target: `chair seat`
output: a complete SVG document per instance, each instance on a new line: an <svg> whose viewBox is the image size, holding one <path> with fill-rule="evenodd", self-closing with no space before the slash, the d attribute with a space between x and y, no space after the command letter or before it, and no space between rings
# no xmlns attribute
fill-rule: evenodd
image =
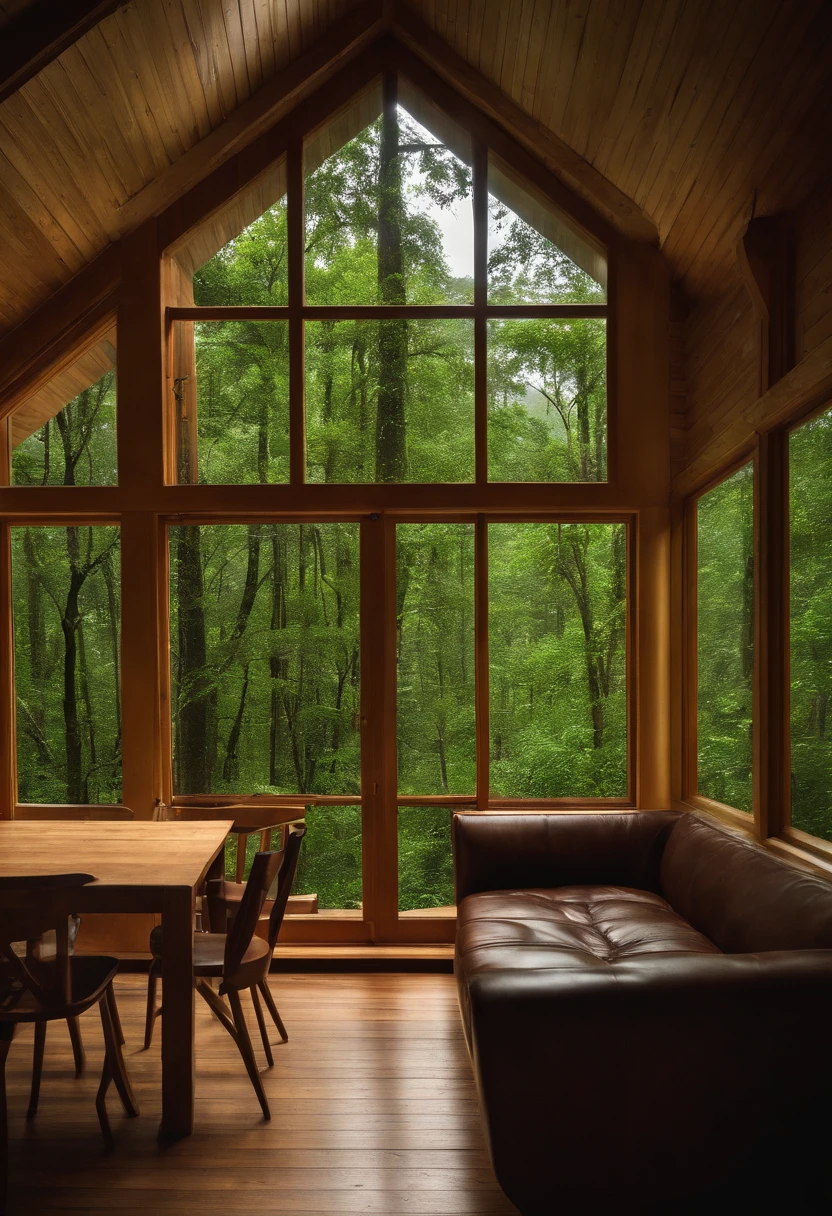
<svg viewBox="0 0 832 1216"><path fill-rule="evenodd" d="M102 956L74 956L69 960L71 999L66 1003L54 1008L42 1005L31 992L21 992L7 971L3 973L3 985L0 991L0 1023L33 1022L44 1022L78 1016L97 1002L118 971L118 959Z"/></svg>
<svg viewBox="0 0 832 1216"><path fill-rule="evenodd" d="M226 942L227 938L225 934L203 933L194 933L194 976L211 977L222 976ZM249 971L253 974L252 983L264 973L263 960L268 960L270 950L267 940L254 936L245 952L238 972L232 979L236 986L244 987ZM150 947L154 958L161 959L163 955L162 927L158 926L152 930L150 937Z"/></svg>

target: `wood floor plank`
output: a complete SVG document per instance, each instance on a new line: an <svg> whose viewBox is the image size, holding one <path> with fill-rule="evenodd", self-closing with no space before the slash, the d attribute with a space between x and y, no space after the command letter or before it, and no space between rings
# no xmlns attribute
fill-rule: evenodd
<svg viewBox="0 0 832 1216"><path fill-rule="evenodd" d="M475 1089L460 1027L452 975L302 973L273 976L272 990L291 1037L284 1045L274 1033L274 1069L267 1069L257 1034L252 1038L274 1117L265 1123L233 1043L200 1001L197 1009L196 1130L190 1138L163 1147L157 1137L161 1106L160 1034L148 1052L141 1051L146 981L139 975L120 976L115 987L126 1038L125 1056L142 1114L137 1120L124 1119L112 1091L109 1106L117 1149L105 1157L93 1103L103 1056L100 1027L89 1014L81 1020L89 1064L83 1077L75 1078L69 1035L61 1024L48 1029L40 1109L31 1123L25 1121L32 1053L32 1030L22 1029L12 1046L7 1069L12 1169L8 1215L74 1213L171 1216L195 1210L196 1197L214 1194L216 1208L243 1216L261 1216L264 1210L283 1216L409 1216L511 1216L515 1211L496 1184L484 1143Z"/></svg>

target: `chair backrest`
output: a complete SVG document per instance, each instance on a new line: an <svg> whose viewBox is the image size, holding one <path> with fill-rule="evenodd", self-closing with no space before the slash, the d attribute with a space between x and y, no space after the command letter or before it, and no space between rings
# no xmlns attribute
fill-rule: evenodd
<svg viewBox="0 0 832 1216"><path fill-rule="evenodd" d="M270 949L273 949L284 915L296 870L300 846L307 829L305 823L289 827L286 843L283 849L270 852L260 852L255 855L239 908L227 937L224 960L224 972L227 977L235 973L255 933L264 904L275 886L277 887L269 920L268 941Z"/></svg>
<svg viewBox="0 0 832 1216"><path fill-rule="evenodd" d="M278 887L269 919L268 938L270 947L273 951L281 927L294 880L302 841L307 831L306 823L293 825L288 830L288 835L282 853L282 861L277 877Z"/></svg>
<svg viewBox="0 0 832 1216"><path fill-rule="evenodd" d="M48 821L96 821L100 822L133 820L134 816L132 809L118 805L93 805L57 806L42 804L31 804L16 806L14 814L15 820Z"/></svg>
<svg viewBox="0 0 832 1216"><path fill-rule="evenodd" d="M256 931L264 904L271 888L279 873L284 856L284 851L258 852L254 857L239 909L226 938L223 969L225 978L233 976L237 971Z"/></svg>
<svg viewBox="0 0 832 1216"><path fill-rule="evenodd" d="M2 997L4 1008L23 992L30 992L43 1005L48 1007L65 1004L70 999L69 920L74 895L78 888L94 881L94 876L83 872L49 875L0 878L0 954L5 964L4 972L14 980L14 991L7 989ZM31 943L51 932L55 934L55 955L46 963L28 949L24 958L13 949L13 943Z"/></svg>

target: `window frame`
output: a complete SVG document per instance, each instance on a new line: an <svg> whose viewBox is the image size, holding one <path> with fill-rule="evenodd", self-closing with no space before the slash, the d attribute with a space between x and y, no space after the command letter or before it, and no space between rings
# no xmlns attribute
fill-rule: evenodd
<svg viewBox="0 0 832 1216"><path fill-rule="evenodd" d="M668 470L662 462L669 433L663 357L667 271L654 249L623 239L606 219L414 55L395 44L381 43L361 53L297 106L160 214L124 239L114 281L98 293L70 335L54 340L38 373L44 378L94 339L100 316L116 313L118 326L118 486L109 487L16 487L0 490L0 631L7 654L12 654L8 525L73 519L120 524L124 802L141 818L150 818L154 801L162 800L170 763L167 625L169 621L166 522L236 523L257 520L353 517L425 521L440 516L628 523L628 800L595 800L593 809L615 812L666 804L671 793L664 751L665 697L654 672L669 660L661 579L668 569L667 536ZM303 137L384 71L399 71L566 216L607 258L607 474L605 482L503 483L485 481L487 451L483 423L478 481L460 485L304 485L301 474L287 485L177 485L170 464L174 444L169 329L177 308L188 306L172 259L190 233L209 222L283 156L295 156L301 185ZM362 532L362 580L373 593L362 619L362 648L378 649L362 772L368 771L362 808L366 874L372 875L362 920L349 916L290 918L285 929L287 942L451 942L454 918L398 918L398 868L379 859L395 859L398 806L395 765L379 741L390 724L390 665L383 667L383 650L392 640L384 630L385 597L394 589L395 565L389 526ZM8 664L0 664L0 760L13 737L13 681ZM512 799L506 809L556 811L585 805L571 799L547 804ZM290 358L303 365L302 330L296 325ZM12 792L0 786L0 814L13 815ZM302 468L297 425L294 430L295 474ZM19 402L26 390L22 375L12 388ZM303 212L295 200L294 223L302 234ZM379 571L384 571L385 595L376 595ZM524 306L508 306L509 315L522 315ZM14 408L8 389L0 407Z"/></svg>
<svg viewBox="0 0 832 1216"><path fill-rule="evenodd" d="M682 721L682 801L690 807L710 813L746 832L757 822L760 788L759 771L760 729L759 700L760 672L759 660L760 568L760 461L758 444L747 446L685 500L683 509L684 583L682 631L684 655ZM754 642L752 681L752 811L748 812L698 793L698 666L699 648L698 625L698 504L701 499L750 464L753 478Z"/></svg>

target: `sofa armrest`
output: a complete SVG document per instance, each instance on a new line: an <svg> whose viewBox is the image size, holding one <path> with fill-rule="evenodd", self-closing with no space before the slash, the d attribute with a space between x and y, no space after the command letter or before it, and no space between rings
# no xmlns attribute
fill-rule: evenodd
<svg viewBox="0 0 832 1216"><path fill-rule="evenodd" d="M458 813L453 820L455 886L457 905L469 894L491 890L541 888L578 884L616 885L660 892L659 871L665 843L681 815L677 812L645 811L609 813Z"/></svg>
<svg viewBox="0 0 832 1216"><path fill-rule="evenodd" d="M737 956L662 955L599 968L482 973L470 983L472 1055L495 1168L502 1187L524 1213L595 1209L587 1192L618 1196L621 1209L644 1211L667 1194L695 1193L720 1183L742 1162L765 1153L767 1137L775 1143L797 1125L804 1140L816 1132L829 1133L828 1096L832 1086L832 1063L826 1040L832 1012L832 950Z"/></svg>

